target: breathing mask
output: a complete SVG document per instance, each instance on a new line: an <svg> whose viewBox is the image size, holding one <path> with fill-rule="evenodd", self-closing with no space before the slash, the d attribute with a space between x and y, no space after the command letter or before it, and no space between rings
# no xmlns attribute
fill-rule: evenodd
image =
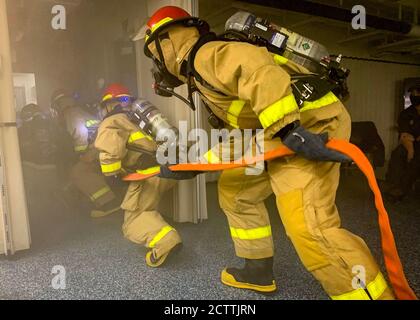
<svg viewBox="0 0 420 320"><path fill-rule="evenodd" d="M188 28L193 27L197 28L200 34L201 35L209 32L209 25L204 21L198 18L191 17L180 19L171 21L163 25L152 32L149 29L146 33L147 38L145 43L144 50L145 55L153 60L153 67L152 72L155 82L153 86L155 93L161 96L168 97L174 96L180 99L187 104L194 110L194 106L190 101L175 93L174 89L185 83L170 73L165 63L165 59L162 48L161 41L169 38L168 28L178 25ZM152 52L150 46L154 44L155 50L155 56Z"/></svg>

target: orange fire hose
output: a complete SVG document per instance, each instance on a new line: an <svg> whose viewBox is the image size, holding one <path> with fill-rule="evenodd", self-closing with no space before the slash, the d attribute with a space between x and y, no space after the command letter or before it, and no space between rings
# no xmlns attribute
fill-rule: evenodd
<svg viewBox="0 0 420 320"><path fill-rule="evenodd" d="M327 143L327 147L342 153L350 157L364 174L374 195L376 208L378 212L378 219L381 236L381 241L385 264L390 282L398 300L417 300L416 295L410 287L404 273L397 249L387 213L383 203L382 196L375 177L374 171L369 161L360 149L356 146L346 141L332 139ZM238 163L218 164L180 164L169 167L174 171L217 171L236 168L250 165L260 161L266 161L281 157L293 155L294 153L284 146L258 156L250 158L245 158L244 161ZM137 174L129 175L123 179L126 181L144 180L159 173L145 175Z"/></svg>

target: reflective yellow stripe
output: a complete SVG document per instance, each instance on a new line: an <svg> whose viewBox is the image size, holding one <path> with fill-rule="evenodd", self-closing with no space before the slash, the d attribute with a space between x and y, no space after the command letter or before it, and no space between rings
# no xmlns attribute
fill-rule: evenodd
<svg viewBox="0 0 420 320"><path fill-rule="evenodd" d="M173 20L172 18L168 17L167 17L163 19L156 23L157 24L152 25L151 30L152 33L156 30L161 26Z"/></svg>
<svg viewBox="0 0 420 320"><path fill-rule="evenodd" d="M221 163L220 158L214 154L215 153L211 150L210 150L203 156L206 161L210 164L214 164Z"/></svg>
<svg viewBox="0 0 420 320"><path fill-rule="evenodd" d="M121 161L116 162L111 164L101 164L101 168L103 173L111 173L116 172L120 170L121 170L122 165Z"/></svg>
<svg viewBox="0 0 420 320"><path fill-rule="evenodd" d="M88 146L89 145L83 145L79 146L75 146L74 148L75 152L82 152L87 150Z"/></svg>
<svg viewBox="0 0 420 320"><path fill-rule="evenodd" d="M108 94L104 96L102 100L102 102L106 102L105 101L113 98L113 95L112 94Z"/></svg>
<svg viewBox="0 0 420 320"><path fill-rule="evenodd" d="M259 114L259 119L263 127L266 128L270 127L273 124L282 119L285 115L294 111L298 109L298 106L293 94L291 94L279 100L273 104L267 107L264 111Z"/></svg>
<svg viewBox="0 0 420 320"><path fill-rule="evenodd" d="M91 200L94 201L95 201L106 194L112 190L107 186L105 187L104 187L99 190L90 196Z"/></svg>
<svg viewBox="0 0 420 320"><path fill-rule="evenodd" d="M374 281L373 281L367 285L367 288L371 296L374 300L377 300L384 292L388 286L384 277L381 272L379 272Z"/></svg>
<svg viewBox="0 0 420 320"><path fill-rule="evenodd" d="M161 26L173 20L172 18L168 17L165 18L153 25L152 26L150 30L152 34L155 30L156 30ZM146 33L145 37L145 41L147 41L150 35Z"/></svg>
<svg viewBox="0 0 420 320"><path fill-rule="evenodd" d="M90 120L86 121L86 122L85 126L89 128L97 125L101 122L98 120Z"/></svg>
<svg viewBox="0 0 420 320"><path fill-rule="evenodd" d="M318 100L311 102L304 102L303 106L300 110L301 112L313 109L321 108L322 107L336 102L340 100L331 92L330 92Z"/></svg>
<svg viewBox="0 0 420 320"><path fill-rule="evenodd" d="M113 94L108 94L103 97L102 102L116 98L123 97L130 97L131 99L131 95L125 94L118 95L114 96Z"/></svg>
<svg viewBox="0 0 420 320"><path fill-rule="evenodd" d="M377 300L383 293L387 289L387 284L381 272L379 272L375 279L367 285L367 289L369 293L373 300ZM353 291L337 296L331 296L331 299L336 300L370 300L369 296L363 288L360 288Z"/></svg>
<svg viewBox="0 0 420 320"><path fill-rule="evenodd" d="M238 123L238 118L246 102L242 100L233 100L227 112L227 118L228 122L231 126L235 128L239 128Z"/></svg>
<svg viewBox="0 0 420 320"><path fill-rule="evenodd" d="M277 65L282 65L287 64L289 60L286 58L280 55L275 54L274 56L274 60Z"/></svg>
<svg viewBox="0 0 420 320"><path fill-rule="evenodd" d="M150 247L148 248L154 248L157 242L158 242L171 231L176 229L170 226L166 226L162 228L150 242L148 246Z"/></svg>
<svg viewBox="0 0 420 320"><path fill-rule="evenodd" d="M132 143L141 139L145 138L149 140L153 140L152 139L150 136L146 135L142 132L140 131L138 131L130 135L128 142L128 143Z"/></svg>
<svg viewBox="0 0 420 320"><path fill-rule="evenodd" d="M339 296L331 296L331 299L334 300L370 300L369 296L367 294L364 289L361 288Z"/></svg>
<svg viewBox="0 0 420 320"><path fill-rule="evenodd" d="M138 170L136 171L137 173L146 175L150 174L159 173L160 171L160 166L153 166L155 167L151 167L143 170Z"/></svg>
<svg viewBox="0 0 420 320"><path fill-rule="evenodd" d="M230 228L232 238L237 238L243 240L253 240L265 238L271 236L271 227L270 225L262 227L253 229L239 229L231 227Z"/></svg>

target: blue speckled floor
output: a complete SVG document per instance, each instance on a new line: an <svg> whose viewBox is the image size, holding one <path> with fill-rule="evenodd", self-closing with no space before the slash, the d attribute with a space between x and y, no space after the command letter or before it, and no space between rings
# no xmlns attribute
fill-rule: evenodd
<svg viewBox="0 0 420 320"><path fill-rule="evenodd" d="M143 260L145 250L125 240L120 233L122 215L116 215L98 220L92 220L84 215L65 208L51 193L42 193L32 190L33 194L29 196L33 235L33 246L31 250L21 252L9 259L0 256L0 299L328 299L320 286L302 266L285 234L274 209L274 200L270 199L268 205L272 214L273 228L277 253L275 259L275 274L279 290L276 295L269 297L262 296L252 292L233 289L222 285L219 281L219 273L225 265L240 264L240 260L234 257L232 245L224 217L214 200L216 196L216 185L209 184L210 220L198 225L186 224L174 224L184 239L184 247L166 268L157 269L147 268ZM345 179L340 188L337 202L340 209L344 226L364 237L376 257L380 258L380 242L373 203L367 188L357 175ZM420 273L418 269L420 262L420 210L419 201L412 198L407 203L396 205L387 204L402 260L412 286L420 295ZM54 265L65 266L67 274L67 288L63 290L54 290L51 285L51 270Z"/></svg>

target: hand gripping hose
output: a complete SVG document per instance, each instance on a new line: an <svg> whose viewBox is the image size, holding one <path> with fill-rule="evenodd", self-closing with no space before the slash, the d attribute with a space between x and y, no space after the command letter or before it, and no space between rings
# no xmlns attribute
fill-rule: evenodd
<svg viewBox="0 0 420 320"><path fill-rule="evenodd" d="M416 295L410 287L404 273L402 265L398 253L387 212L384 206L381 193L377 183L373 169L369 161L361 150L356 146L346 141L342 140L331 139L327 144L328 148L343 153L352 159L367 178L370 188L374 195L376 208L378 212L378 219L381 237L381 241L385 264L389 279L397 299L402 300L417 300ZM170 169L174 171L218 171L247 166L262 161L266 161L281 157L293 155L294 153L284 146L254 157L246 158L241 162L222 164L204 164L198 163L170 165ZM136 181L146 179L159 174L158 172L151 174L132 174L125 177L124 181Z"/></svg>

